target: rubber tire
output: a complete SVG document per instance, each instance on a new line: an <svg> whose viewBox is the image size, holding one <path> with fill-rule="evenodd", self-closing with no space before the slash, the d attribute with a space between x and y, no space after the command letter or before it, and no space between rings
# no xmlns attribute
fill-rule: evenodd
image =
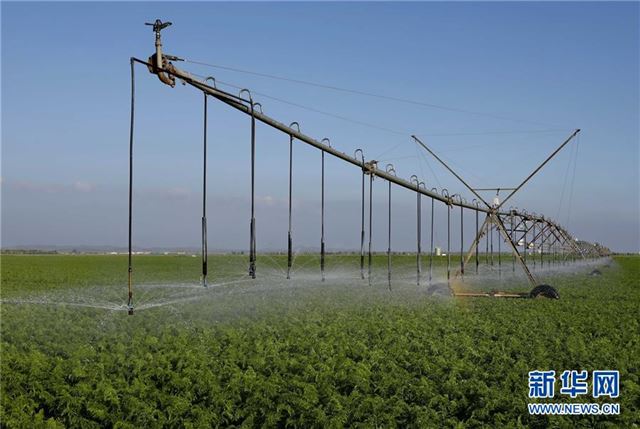
<svg viewBox="0 0 640 429"><path fill-rule="evenodd" d="M553 299L559 299L560 297L558 293L551 285L541 284L532 289L529 295L530 298L534 298L543 297Z"/></svg>

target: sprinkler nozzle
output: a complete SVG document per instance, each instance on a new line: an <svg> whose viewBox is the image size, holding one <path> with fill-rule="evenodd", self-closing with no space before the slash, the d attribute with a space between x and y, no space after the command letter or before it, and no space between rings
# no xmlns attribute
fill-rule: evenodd
<svg viewBox="0 0 640 429"><path fill-rule="evenodd" d="M128 308L128 315L133 315L134 313L134 307L131 305L129 305Z"/></svg>

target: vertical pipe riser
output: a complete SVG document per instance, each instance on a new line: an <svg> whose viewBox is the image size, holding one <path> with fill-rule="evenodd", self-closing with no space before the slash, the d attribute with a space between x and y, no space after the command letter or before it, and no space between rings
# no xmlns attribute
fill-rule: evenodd
<svg viewBox="0 0 640 429"><path fill-rule="evenodd" d="M323 150L321 153L322 162L321 171L321 246L320 253L321 251L320 260L321 275L322 281L325 281L325 254L324 231L324 200L325 178L325 153Z"/></svg>
<svg viewBox="0 0 640 429"><path fill-rule="evenodd" d="M388 286L391 290L391 182L389 182L388 189L388 250L387 254L388 258Z"/></svg>
<svg viewBox="0 0 640 429"><path fill-rule="evenodd" d="M361 181L361 226L360 249L360 271L361 279L365 279L364 270L364 254L365 232L365 181L364 158L363 154L362 159L363 165Z"/></svg>
<svg viewBox="0 0 640 429"><path fill-rule="evenodd" d="M292 266L292 240L291 233L289 233L288 236L288 241L287 262L287 279L290 279L290 274Z"/></svg>
<svg viewBox="0 0 640 429"><path fill-rule="evenodd" d="M460 222L461 231L460 252L460 265L461 275L464 276L464 217L463 208L464 207L460 206L460 214L461 218Z"/></svg>
<svg viewBox="0 0 640 429"><path fill-rule="evenodd" d="M369 184L369 231L368 254L368 278L370 284L372 280L372 191L373 177L373 173L370 173Z"/></svg>
<svg viewBox="0 0 640 429"><path fill-rule="evenodd" d="M287 279L290 279L291 270L292 266L292 172L293 162L292 158L293 154L293 137L294 136L290 135L289 146L289 175L288 210L288 225L287 248Z"/></svg>
<svg viewBox="0 0 640 429"><path fill-rule="evenodd" d="M447 279L449 282L450 278L451 255L451 231L450 224L451 208L448 204L447 206Z"/></svg>
<svg viewBox="0 0 640 429"><path fill-rule="evenodd" d="M432 197L431 202L431 211L430 234L430 246L429 269L429 285L432 281L433 267L434 245L434 200Z"/></svg>
<svg viewBox="0 0 640 429"><path fill-rule="evenodd" d="M251 99L251 176L251 208L250 231L250 253L249 274L253 280L256 278L256 243L255 230L256 232L255 223L255 123L254 104Z"/></svg>
<svg viewBox="0 0 640 429"><path fill-rule="evenodd" d="M133 189L133 158L135 105L135 85L134 62L132 57L130 61L131 79L131 94L130 117L129 153L129 184L128 207L128 298L127 302L128 312L129 316L133 314L133 304L132 263L132 209L133 201L132 197Z"/></svg>
<svg viewBox="0 0 640 429"><path fill-rule="evenodd" d="M204 102L203 129L203 190L202 213L202 223L201 227L202 233L202 283L204 287L207 287L207 279L208 273L207 260L208 256L207 233L206 206L207 186L206 188L207 178L207 130L208 110L207 95L203 92Z"/></svg>

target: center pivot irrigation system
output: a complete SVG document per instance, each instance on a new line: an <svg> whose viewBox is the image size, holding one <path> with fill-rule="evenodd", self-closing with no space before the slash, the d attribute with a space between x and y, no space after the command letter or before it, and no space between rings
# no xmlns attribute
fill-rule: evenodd
<svg viewBox="0 0 640 429"><path fill-rule="evenodd" d="M183 61L178 57L162 53L161 31L172 24L157 20L151 25L155 36L155 53L146 61L131 57L131 101L129 185L128 264L128 312L133 315L132 248L133 161L135 89L134 68L136 63L144 65L165 84L174 87L176 79L203 92L204 100L204 136L202 236L202 284L207 287L207 226L206 209L207 99L211 97L249 116L251 129L251 196L249 262L249 277L256 279L255 163L256 120L289 136L289 218L287 238L287 278L290 278L292 263L292 177L294 141L300 141L320 150L322 157L320 270L323 281L325 269L324 210L324 159L326 153L357 167L362 170L361 196L360 277L372 279L372 185L375 177L386 180L389 186L388 195L389 213L387 263L389 288L391 284L391 184L416 192L417 199L417 252L416 259L417 283L420 284L422 274L421 243L422 196L431 198L431 232L428 283L432 282L434 248L433 244L434 206L436 201L447 205L447 282L454 278L463 277L470 261L474 257L476 273L480 262L479 251L481 240L485 237L487 261L494 265L493 232L498 234L497 266L502 266L501 242L506 243L512 254L512 271L518 263L533 288L530 293L518 294L500 292L476 293L455 292L448 286L449 291L456 296L529 297L544 296L558 299L558 293L550 286L540 284L529 268L529 263L544 265L546 255L548 264L604 256L610 252L602 246L574 239L566 229L550 219L513 208L504 209L506 203L561 150L580 132L578 128L527 177L515 188L484 189L473 188L416 136L411 136L415 143L428 152L464 185L475 197L470 204L458 194L450 195L446 189L427 188L415 175L408 181L396 176L393 166L389 164L385 169L379 169L376 160L366 160L362 149L357 149L352 157L332 147L328 139L317 140L302 133L297 122L286 125L264 114L260 103L254 102L250 90L244 89L236 96L217 88L214 76L202 80L176 67L173 62ZM460 266L452 274L451 257L451 211L460 208ZM475 238L465 255L463 236L464 209L475 213ZM368 263L365 271L365 192L367 175L369 180L368 229ZM478 193L487 190L499 191L503 190L512 191L500 202L497 197L490 204ZM479 224L480 214L485 220Z"/></svg>

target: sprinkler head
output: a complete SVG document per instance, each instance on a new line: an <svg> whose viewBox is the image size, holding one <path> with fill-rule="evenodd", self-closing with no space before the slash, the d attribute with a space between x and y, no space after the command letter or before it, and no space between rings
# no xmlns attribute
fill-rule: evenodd
<svg viewBox="0 0 640 429"><path fill-rule="evenodd" d="M131 305L129 305L128 308L128 315L133 315L134 313L134 307Z"/></svg>

